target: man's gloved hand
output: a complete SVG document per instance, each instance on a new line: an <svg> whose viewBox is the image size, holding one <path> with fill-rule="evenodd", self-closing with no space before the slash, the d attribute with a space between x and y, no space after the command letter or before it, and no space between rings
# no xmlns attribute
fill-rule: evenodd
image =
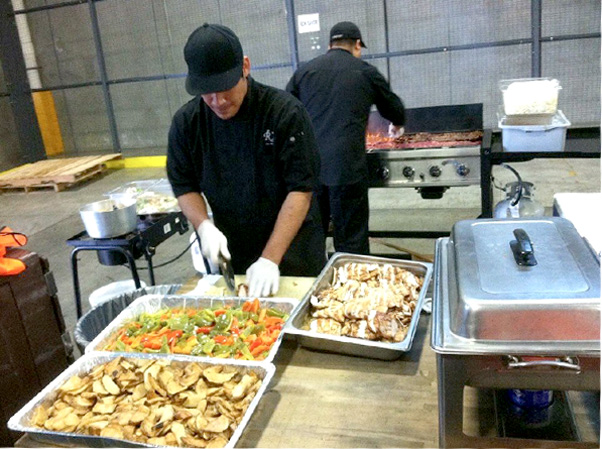
<svg viewBox="0 0 602 449"><path fill-rule="evenodd" d="M393 122L389 124L388 132L388 136L392 138L396 138L401 137L404 133L404 127L400 126L393 125Z"/></svg>
<svg viewBox="0 0 602 449"><path fill-rule="evenodd" d="M256 297L266 297L277 292L279 288L279 280L280 272L277 264L266 258L261 257L246 270L247 282L249 286L249 296Z"/></svg>
<svg viewBox="0 0 602 449"><path fill-rule="evenodd" d="M214 266L218 266L220 253L225 259L230 260L231 258L227 245L227 240L224 234L215 226L211 220L207 219L202 221L197 230L200 240L201 251L204 257L211 261Z"/></svg>

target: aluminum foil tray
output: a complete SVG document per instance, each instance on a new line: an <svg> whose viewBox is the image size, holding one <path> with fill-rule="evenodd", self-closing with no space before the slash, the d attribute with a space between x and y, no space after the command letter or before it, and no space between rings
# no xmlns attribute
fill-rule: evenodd
<svg viewBox="0 0 602 449"><path fill-rule="evenodd" d="M180 295L147 295L137 299L128 306L86 347L85 352L89 353L102 350L111 340L112 335L126 323L135 319L143 312L152 313L165 308L181 307L200 308L208 308L217 306L228 305L232 307L239 307L250 298L236 297L215 297L211 296L199 297ZM294 310L299 304L299 300L287 298L259 298L262 307L274 308L288 314L290 319ZM256 363L270 363L274 358L283 338L282 332L271 348L267 358ZM204 359L209 357L191 356L196 359ZM131 352L120 354L132 354Z"/></svg>
<svg viewBox="0 0 602 449"><path fill-rule="evenodd" d="M55 400L57 389L72 376L88 373L96 366L120 357L127 359L165 359L166 355L158 354L146 354L130 353L126 355L117 353L89 353L81 357L58 376L20 410L8 420L8 429L19 432L26 432L38 441L61 445L71 445L75 447L159 447L154 445L125 440L80 434L52 431L35 427L30 424L35 408L47 401ZM259 402L266 390L275 372L274 365L263 363L223 359L201 359L197 357L178 355L173 355L168 358L175 362L185 363L196 362L202 367L214 365L223 365L238 366L245 372L253 371L262 380L262 384L225 448L233 448L242 434Z"/></svg>
<svg viewBox="0 0 602 449"><path fill-rule="evenodd" d="M284 332L296 336L297 341L304 347L320 350L384 360L393 360L398 358L410 349L415 335L432 272L432 264L412 261L342 253L336 253L331 258L284 327ZM398 343L393 343L372 341L356 338L330 335L302 329L303 323L311 308L310 299L313 295L330 286L334 270L349 262L379 264L388 264L405 269L424 278L424 283L405 339Z"/></svg>

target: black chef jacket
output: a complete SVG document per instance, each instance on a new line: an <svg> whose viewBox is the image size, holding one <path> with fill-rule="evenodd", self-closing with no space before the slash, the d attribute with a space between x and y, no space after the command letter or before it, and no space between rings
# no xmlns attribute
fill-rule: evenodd
<svg viewBox="0 0 602 449"><path fill-rule="evenodd" d="M400 98L392 92L387 81L374 66L354 56L348 51L335 48L305 64L297 70L285 89L301 100L309 112L316 135L321 161L320 182L325 185L347 185L367 179L367 168L365 148L365 135L371 106L375 104L381 115L397 126L401 126L405 123L404 108Z"/></svg>
<svg viewBox="0 0 602 449"><path fill-rule="evenodd" d="M310 192L315 191L319 164L315 140L309 117L299 101L283 91L259 83L250 78L248 92L238 113L230 120L223 120L216 116L203 101L201 96L196 97L178 110L174 116L168 138L167 173L176 197L191 192L204 193L211 208L215 224L227 237L234 270L241 273L260 256L273 230L280 209L288 193L293 191ZM318 275L325 262L324 239L317 207L312 200L312 206L301 228L281 262L280 268L282 275Z"/></svg>

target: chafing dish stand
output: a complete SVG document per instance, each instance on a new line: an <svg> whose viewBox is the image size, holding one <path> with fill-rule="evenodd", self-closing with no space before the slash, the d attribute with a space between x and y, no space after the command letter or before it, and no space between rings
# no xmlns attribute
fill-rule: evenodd
<svg viewBox="0 0 602 449"><path fill-rule="evenodd" d="M570 391L600 391L600 345L599 334L600 304L600 280L599 267L568 220L546 217L540 220L467 220L468 226L455 225L451 238L437 239L435 252L433 318L431 346L437 354L439 417L439 447L564 447L587 448L599 447L599 442L567 441L466 435L463 430L464 410L464 390L466 386L481 389L516 389ZM532 267L519 267L511 274L514 257L506 240L508 231L517 227L526 229L532 239L540 271ZM544 277L552 264L571 265L565 258L572 258L575 271L560 274L550 269L551 277ZM557 232L559 236L546 248L547 237ZM490 270L505 266L497 275L504 280L499 282ZM558 286L572 283L580 287L572 290L570 285L560 292ZM498 257L483 255L485 245ZM568 281L554 279L562 275L570 277ZM503 338L496 339L495 332L504 333ZM534 279L547 279L547 283L537 283ZM497 252L508 246L508 254ZM516 322L507 326L510 318ZM472 270L473 276L464 275Z"/></svg>

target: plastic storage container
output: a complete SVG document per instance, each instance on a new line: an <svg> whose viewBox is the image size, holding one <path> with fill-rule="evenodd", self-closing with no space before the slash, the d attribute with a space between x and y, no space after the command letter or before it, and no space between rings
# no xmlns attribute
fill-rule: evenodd
<svg viewBox="0 0 602 449"><path fill-rule="evenodd" d="M525 78L519 79L503 80L499 82L499 87L503 95L504 112L507 116L516 117L552 116L557 112L558 98L559 91L561 88L559 81L552 78Z"/></svg>
<svg viewBox="0 0 602 449"><path fill-rule="evenodd" d="M132 198L137 200L137 215L149 215L167 213L180 211L172 189L167 179L158 179L134 181L125 184L104 194L113 200L121 200L125 198Z"/></svg>
<svg viewBox="0 0 602 449"><path fill-rule="evenodd" d="M498 125L502 132L502 142L503 150L507 152L559 152L564 151L566 136L566 130L571 124L561 110L558 110L549 125L507 125L506 116L498 116Z"/></svg>

